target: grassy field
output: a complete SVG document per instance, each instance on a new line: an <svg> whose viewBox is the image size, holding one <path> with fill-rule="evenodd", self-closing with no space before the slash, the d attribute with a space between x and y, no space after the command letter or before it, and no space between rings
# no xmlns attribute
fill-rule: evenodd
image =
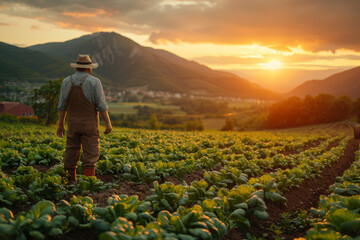
<svg viewBox="0 0 360 240"><path fill-rule="evenodd" d="M143 107L145 106L150 107L156 109L166 110L171 111L173 115L174 114L185 115L186 113L182 111L181 111L179 106L171 105L163 105L159 103L136 102L123 102L119 103L110 103L108 104L109 108L109 112L113 113L114 114L136 114L138 110L133 108L137 106L141 106Z"/></svg>

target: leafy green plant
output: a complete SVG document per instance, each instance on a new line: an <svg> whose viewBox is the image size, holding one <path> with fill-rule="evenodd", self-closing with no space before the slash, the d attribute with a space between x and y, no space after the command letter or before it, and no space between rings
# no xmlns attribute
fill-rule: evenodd
<svg viewBox="0 0 360 240"><path fill-rule="evenodd" d="M135 225L130 221L123 217L119 217L111 223L110 230L99 234L98 239L101 240L110 240L108 239L117 240L127 240L134 239L153 240L162 239L163 231L157 223L155 222L150 223L144 227L145 226L139 225Z"/></svg>
<svg viewBox="0 0 360 240"><path fill-rule="evenodd" d="M232 167L224 167L224 168L220 170L220 174L222 177L223 178L228 180L226 181L228 185L231 184L232 186L237 185L245 184L249 181L248 180L247 174L244 173L240 170L236 168Z"/></svg>
<svg viewBox="0 0 360 240"><path fill-rule="evenodd" d="M209 184L204 180L203 179L199 181L194 181L188 186L186 186L186 191L189 197L189 200L192 202L202 201L208 198L211 198L216 197L217 193L216 189L212 187L209 188Z"/></svg>
<svg viewBox="0 0 360 240"><path fill-rule="evenodd" d="M154 169L150 169L146 167L145 166L142 162L138 162L132 165L130 164L125 164L123 168L124 172L123 177L127 179L131 180L135 182L148 182L161 179L160 178L160 177L156 175L156 173Z"/></svg>
<svg viewBox="0 0 360 240"><path fill-rule="evenodd" d="M186 206L189 202L189 198L186 192L186 188L181 185L175 185L169 182L165 182L164 184L160 184L156 181L153 182L154 188L150 190L153 193L145 199L151 202L155 211L167 210L171 212L175 211L179 206Z"/></svg>
<svg viewBox="0 0 360 240"><path fill-rule="evenodd" d="M237 227L245 231L250 228L250 223L246 215L248 208L247 203L241 203L231 206L227 198L221 198L217 197L213 199L207 199L202 202L201 205L204 210L204 214L210 217L215 217L225 224L227 228L232 228Z"/></svg>
<svg viewBox="0 0 360 240"><path fill-rule="evenodd" d="M64 185L62 185L62 178L59 176L53 176L45 174L43 174L41 178L36 178L34 182L33 182L29 185L29 189L27 193L28 195L32 201L37 201L45 199L50 200L60 200L65 197L66 193L66 189Z"/></svg>
<svg viewBox="0 0 360 240"><path fill-rule="evenodd" d="M63 216L57 216L53 217L55 214L55 207L53 203L49 201L41 201L32 207L28 213L24 214L19 214L15 219L11 211L7 209L3 208L0 209L0 236L4 239L15 240L36 239L43 240L47 238L56 236L61 234L64 232L60 229L65 223Z"/></svg>
<svg viewBox="0 0 360 240"><path fill-rule="evenodd" d="M17 168L17 169L14 173L14 184L19 187L26 187L36 179L41 177L41 173L40 173L35 169L31 166L21 166Z"/></svg>
<svg viewBox="0 0 360 240"><path fill-rule="evenodd" d="M327 221L321 222L316 224L314 229L310 230L307 234L307 236L317 235L317 234L321 233L325 230L330 230L338 235L345 236L358 237L360 234L360 225L359 214L353 213L347 209L333 209L328 212L325 219Z"/></svg>
<svg viewBox="0 0 360 240"><path fill-rule="evenodd" d="M149 211L151 206L150 202L146 201L139 201L137 196L118 195L114 195L108 199L108 205L104 208L94 207L93 210L95 217L91 222L92 226L96 227L100 231L109 231L111 227L111 223L120 217L123 217L135 224L144 226L148 223L154 220Z"/></svg>
<svg viewBox="0 0 360 240"><path fill-rule="evenodd" d="M105 159L107 160L99 160L97 163L96 171L101 175L107 174L108 173L112 173L113 175L114 171L114 165L111 160Z"/></svg>
<svg viewBox="0 0 360 240"><path fill-rule="evenodd" d="M89 176L81 175L78 179L77 184L72 188L72 192L75 193L76 193L84 194L84 192L88 191L93 193L102 190L104 190L112 186L114 184L112 183L108 183L104 184L101 180L96 178L96 176Z"/></svg>
<svg viewBox="0 0 360 240"><path fill-rule="evenodd" d="M20 166L26 165L27 161L27 159L20 153L16 150L9 149L5 149L5 151L3 150L4 151L0 153L0 159L2 163L2 169L8 169Z"/></svg>
<svg viewBox="0 0 360 240"><path fill-rule="evenodd" d="M226 226L220 221L216 218L212 218L204 214L203 210L200 205L196 205L190 208L180 207L176 210L178 211L172 214L165 210L162 211L158 214L157 221L161 228L166 230L166 232L175 233L178 238L182 239L186 239L186 235L193 236L187 239L221 239L226 234L227 230Z"/></svg>
<svg viewBox="0 0 360 240"><path fill-rule="evenodd" d="M281 202L283 203L287 201L285 197L281 196L277 187L277 185L274 178L267 174L266 174L258 178L254 178L250 179L248 183L252 185L254 188L259 189L259 190L251 194L257 196L265 200L269 200L275 202Z"/></svg>
<svg viewBox="0 0 360 240"><path fill-rule="evenodd" d="M58 203L56 212L60 215L66 217L66 221L68 224L68 228L72 229L81 228L85 228L90 227L90 222L94 219L93 214L93 201L90 197L74 196L70 199L70 203L65 200L62 200Z"/></svg>
<svg viewBox="0 0 360 240"><path fill-rule="evenodd" d="M6 176L3 172L0 172L0 177L1 175L0 182L0 202L2 205L9 206L15 205L27 202L28 198L22 191L21 189L15 186L14 181L11 177Z"/></svg>

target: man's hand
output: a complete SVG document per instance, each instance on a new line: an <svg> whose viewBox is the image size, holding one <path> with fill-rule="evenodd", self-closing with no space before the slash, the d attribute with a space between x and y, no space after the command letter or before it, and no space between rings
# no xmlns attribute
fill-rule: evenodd
<svg viewBox="0 0 360 240"><path fill-rule="evenodd" d="M105 135L111 132L112 131L112 127L111 123L107 123L106 126L106 130L104 132Z"/></svg>
<svg viewBox="0 0 360 240"><path fill-rule="evenodd" d="M108 112L107 110L100 112L104 121L105 121L106 125L106 130L104 132L105 135L111 132L112 131L112 127L111 122L109 117Z"/></svg>
<svg viewBox="0 0 360 240"><path fill-rule="evenodd" d="M65 127L63 126L58 126L57 131L56 133L58 137L62 138L63 136L64 134L65 136Z"/></svg>
<svg viewBox="0 0 360 240"><path fill-rule="evenodd" d="M65 127L64 123L65 121L66 111L64 111L60 110L59 113L59 117L58 128L56 133L58 137L62 138L65 133Z"/></svg>

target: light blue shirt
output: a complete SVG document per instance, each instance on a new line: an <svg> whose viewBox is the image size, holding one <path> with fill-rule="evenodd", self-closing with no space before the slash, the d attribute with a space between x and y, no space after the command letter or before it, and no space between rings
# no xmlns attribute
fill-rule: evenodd
<svg viewBox="0 0 360 240"><path fill-rule="evenodd" d="M79 86L82 82L82 88L84 95L89 101L91 103L95 104L96 110L101 112L108 109L107 103L106 105L105 97L102 85L99 79L85 72L76 71L75 73L70 76L66 77L62 82L59 100L58 106L58 110L66 111L66 100L70 92L71 87L72 83L71 82L71 77L74 85Z"/></svg>

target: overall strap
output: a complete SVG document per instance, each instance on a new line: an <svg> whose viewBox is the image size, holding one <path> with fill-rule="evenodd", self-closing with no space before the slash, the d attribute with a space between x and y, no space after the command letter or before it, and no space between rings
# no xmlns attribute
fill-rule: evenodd
<svg viewBox="0 0 360 240"><path fill-rule="evenodd" d="M72 75L70 75L70 81L72 86L74 86L74 81L73 83Z"/></svg>
<svg viewBox="0 0 360 240"><path fill-rule="evenodd" d="M82 85L85 81L89 75L86 75L79 80L80 84L78 85L82 86Z"/></svg>
<svg viewBox="0 0 360 240"><path fill-rule="evenodd" d="M82 77L83 78L80 78L79 82L81 83L78 85L82 86L82 85L86 79L89 75L86 75ZM74 86L74 84L73 79L71 74L70 77L70 81L72 86Z"/></svg>

